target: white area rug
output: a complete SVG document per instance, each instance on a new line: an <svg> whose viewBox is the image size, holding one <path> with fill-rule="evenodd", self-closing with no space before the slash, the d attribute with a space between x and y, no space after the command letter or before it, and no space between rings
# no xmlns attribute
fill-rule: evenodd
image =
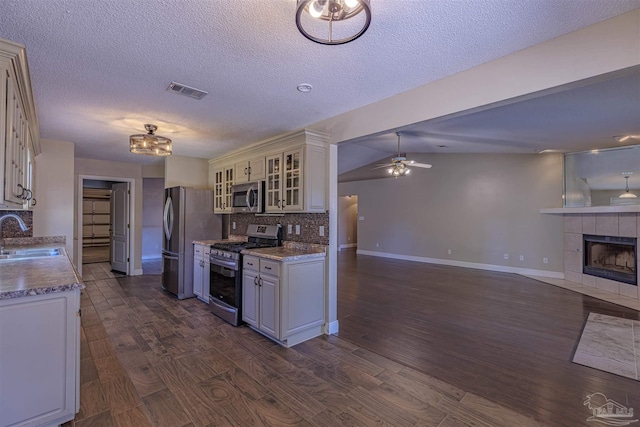
<svg viewBox="0 0 640 427"><path fill-rule="evenodd" d="M640 321L615 317L590 312L572 362L633 379L640 380L639 374L640 370Z"/></svg>

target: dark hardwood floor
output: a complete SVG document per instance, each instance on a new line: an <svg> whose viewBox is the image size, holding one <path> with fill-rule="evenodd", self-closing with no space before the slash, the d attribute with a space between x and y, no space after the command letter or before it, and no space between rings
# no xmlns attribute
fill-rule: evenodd
<svg viewBox="0 0 640 427"><path fill-rule="evenodd" d="M572 363L571 359L587 315L591 311L621 317L640 319L637 311L513 274L493 272L356 255L354 250L346 250L339 253L338 277L338 314L341 339L447 383L550 425L571 427L594 424L585 422L590 413L583 404L587 394L601 392L611 399L640 412L640 382Z"/></svg>
<svg viewBox="0 0 640 427"><path fill-rule="evenodd" d="M86 289L82 292L80 402L80 411L69 425L137 427L148 426L312 426L323 427L352 426L489 427L538 426L543 425L530 418L405 365L391 360L339 337L319 337L288 349L283 348L246 327L234 327L213 316L205 304L195 299L180 301L160 290L160 276L113 277L108 264L89 264L84 269Z"/></svg>
<svg viewBox="0 0 640 427"><path fill-rule="evenodd" d="M160 290L160 275L115 277L107 264L89 264L84 267L86 287L82 294L81 343L81 408L73 424L79 426L343 426L436 426L441 427L588 426L589 410L582 404L587 394L597 391L637 412L640 407L640 382L571 363L572 355L588 311L639 319L638 312L516 275L360 256L349 250L339 254L338 309L340 336L320 337L286 350L246 327L232 327L211 314L205 304L195 299L180 301Z"/></svg>

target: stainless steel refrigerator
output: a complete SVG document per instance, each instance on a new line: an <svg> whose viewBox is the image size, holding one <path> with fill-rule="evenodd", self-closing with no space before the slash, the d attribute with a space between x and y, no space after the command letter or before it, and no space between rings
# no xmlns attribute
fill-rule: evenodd
<svg viewBox="0 0 640 427"><path fill-rule="evenodd" d="M163 262L162 285L164 289L176 295L178 299L182 299L194 297L193 288L193 240L201 240L220 239L222 234L222 216L213 214L213 192L209 190L201 190L185 187L173 187L165 189L164 200L163 225Z"/></svg>

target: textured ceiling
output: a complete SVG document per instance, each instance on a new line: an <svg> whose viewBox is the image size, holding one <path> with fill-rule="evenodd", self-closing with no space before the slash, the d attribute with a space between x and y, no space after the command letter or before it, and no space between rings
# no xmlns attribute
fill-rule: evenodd
<svg viewBox="0 0 640 427"><path fill-rule="evenodd" d="M0 37L26 45L42 138L75 142L76 156L132 162L151 161L155 159L128 153L128 134L141 133L145 122L159 125L158 134L173 138L175 154L211 158L257 141L291 131L472 67L639 7L639 0L506 0L486 1L372 0L373 20L368 32L356 41L342 46L323 46L308 41L297 31L294 21L296 0L49 0L0 0ZM164 91L172 80L210 92L200 101ZM296 85L303 82L313 84L313 91L305 95L296 91ZM427 128L420 131L443 132L447 130Z"/></svg>

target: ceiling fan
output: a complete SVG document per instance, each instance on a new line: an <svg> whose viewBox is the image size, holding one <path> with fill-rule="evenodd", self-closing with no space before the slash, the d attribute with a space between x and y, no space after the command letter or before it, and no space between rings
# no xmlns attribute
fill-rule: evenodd
<svg viewBox="0 0 640 427"><path fill-rule="evenodd" d="M380 168L387 168L387 173L396 178L402 176L408 175L410 172L410 167L429 168L433 166L430 164L419 163L412 160L407 160L406 156L401 156L400 151L400 132L395 132L398 137L398 146L397 155L391 159L391 163L378 165L375 169Z"/></svg>

